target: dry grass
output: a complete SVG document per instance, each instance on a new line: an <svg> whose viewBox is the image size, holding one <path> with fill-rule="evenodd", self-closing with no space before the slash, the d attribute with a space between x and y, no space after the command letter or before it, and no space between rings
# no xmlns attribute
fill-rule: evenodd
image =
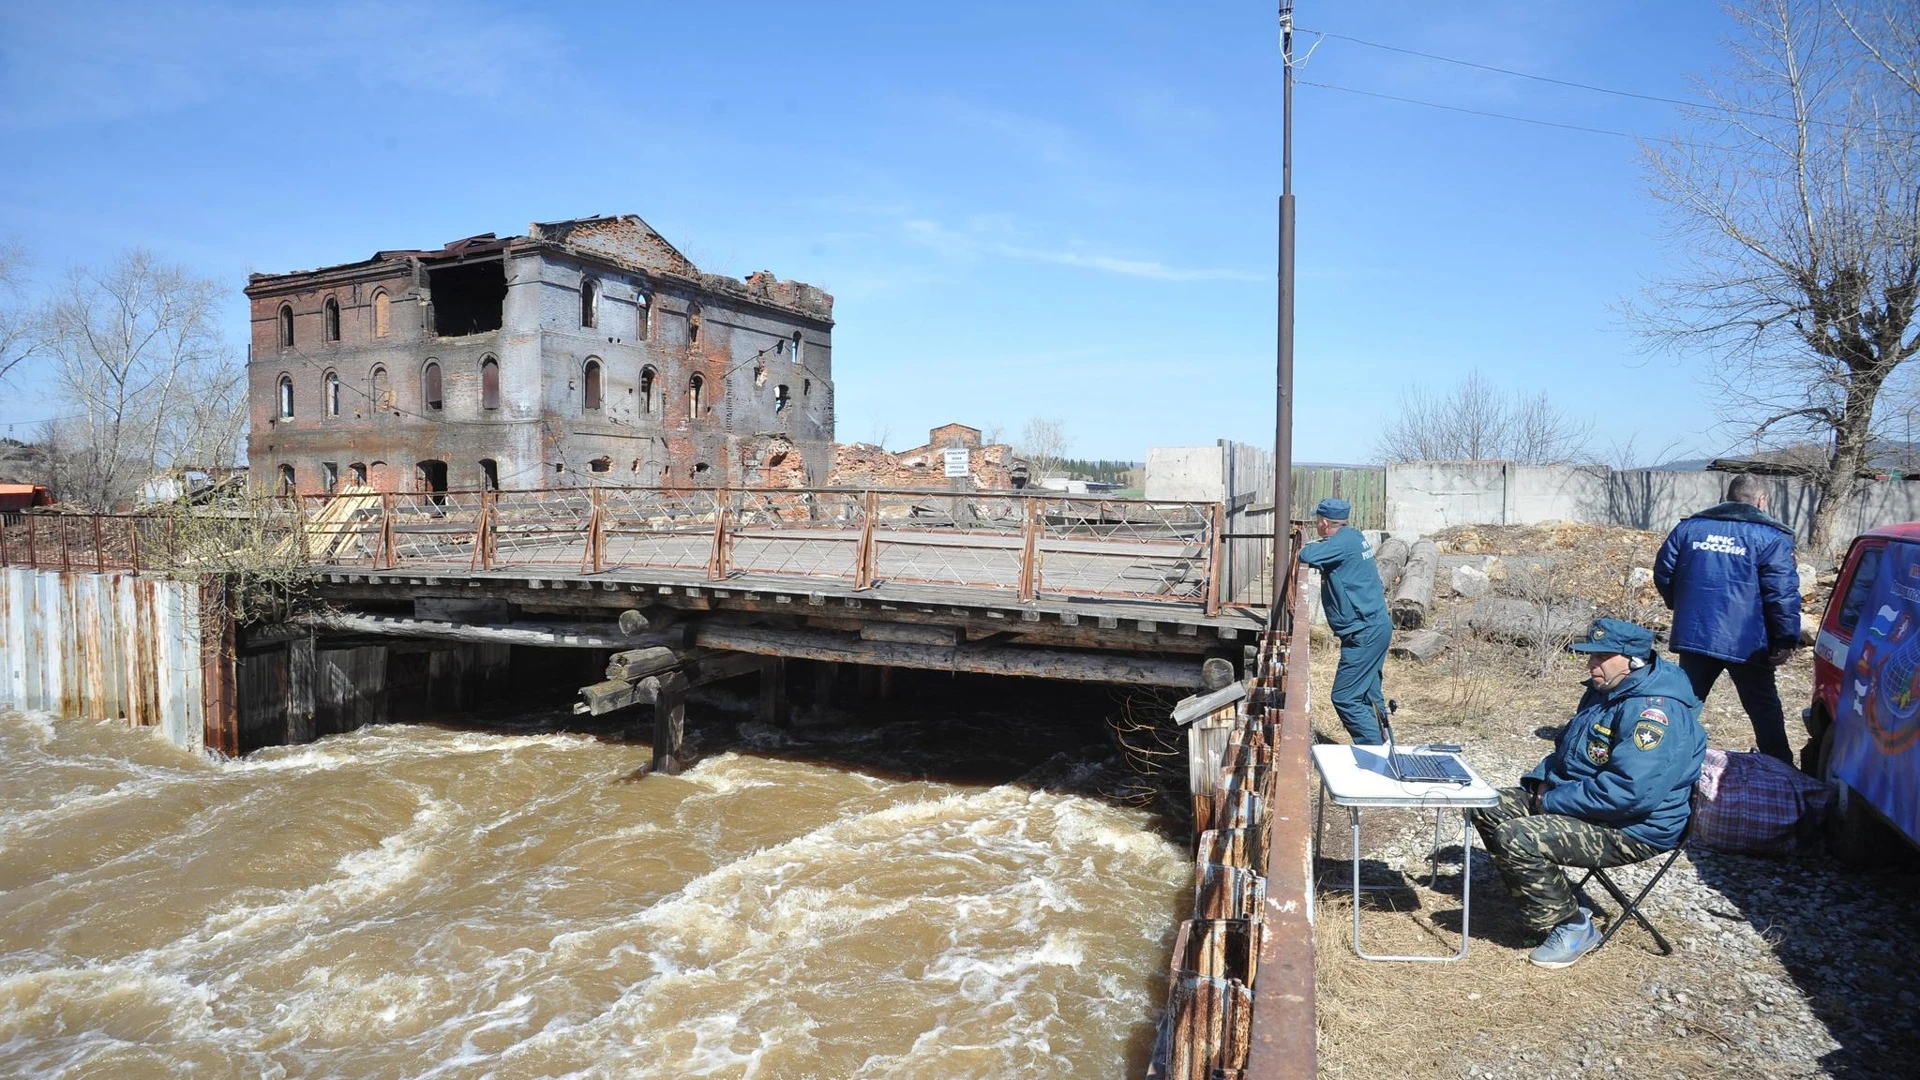
<svg viewBox="0 0 1920 1080"><path fill-rule="evenodd" d="M1316 901L1320 1068L1326 1077L1589 1076L1698 1078L1776 1075L1778 1069L1728 1045L1708 1011L1681 1024L1655 1005L1655 986L1684 987L1704 1004L1714 986L1737 984L1743 969L1671 921L1666 927L1681 952L1658 958L1645 931L1628 926L1604 949L1569 969L1548 972L1525 961L1538 940L1515 920L1515 907L1482 854L1474 883L1473 940L1467 959L1441 964L1374 963L1356 958L1351 943L1352 912L1343 883L1348 849L1343 814L1329 816L1322 872L1333 877ZM1386 694L1399 702L1395 731L1402 742L1460 742L1468 761L1496 784L1507 784L1545 753L1581 696L1584 665L1554 645L1518 647L1477 640L1464 631L1464 600L1440 600L1434 622L1459 625L1453 648L1428 664L1389 658L1384 673ZM1662 537L1632 529L1576 526L1459 528L1438 535L1443 553L1501 555L1493 567L1496 590L1539 603L1581 598L1603 613L1664 629L1669 617L1651 585L1631 586L1631 569L1650 566ZM1452 831L1436 890L1426 887L1424 854L1433 820L1404 811L1372 812L1363 819L1367 879L1410 886L1367 896L1361 910L1362 934L1369 951L1448 954L1458 947L1460 892L1458 833ZM1712 745L1744 750L1752 729L1724 679L1702 714ZM1314 718L1319 739L1347 740L1325 699L1339 652L1330 640L1313 651ZM1810 691L1811 660L1804 651L1781 672L1780 687L1795 745L1805 738L1796 713ZM1385 861L1418 868L1418 886Z"/></svg>

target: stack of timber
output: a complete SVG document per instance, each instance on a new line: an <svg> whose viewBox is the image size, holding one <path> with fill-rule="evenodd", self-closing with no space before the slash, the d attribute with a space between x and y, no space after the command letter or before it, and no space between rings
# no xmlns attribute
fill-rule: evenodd
<svg viewBox="0 0 1920 1080"><path fill-rule="evenodd" d="M767 683L785 680L781 662L750 654L696 648L679 650L661 644L615 653L610 659L604 681L583 688L573 710L576 714L597 716L634 705L644 704L654 706L655 720L652 772L676 775L683 765L685 693L695 687L758 672ZM763 686L763 712L769 707L766 702L779 699Z"/></svg>
<svg viewBox="0 0 1920 1080"><path fill-rule="evenodd" d="M320 510L302 523L307 539L309 559L330 563L368 535L368 523L379 519L383 502L378 491L369 486L348 484L340 487L334 497L326 501ZM298 535L284 539L274 553L279 559L293 555ZM360 543L356 555L367 558L374 553L368 544Z"/></svg>
<svg viewBox="0 0 1920 1080"><path fill-rule="evenodd" d="M1235 683L1219 691L1187 698L1175 707L1174 720L1188 726L1190 783L1196 832L1192 917L1180 924L1171 963L1169 997L1148 1076L1157 1080L1207 1080L1242 1077L1249 1049L1253 996L1263 930L1261 920L1265 891L1267 807L1272 797L1273 730L1250 712L1247 683Z"/></svg>
<svg viewBox="0 0 1920 1080"><path fill-rule="evenodd" d="M1422 539L1413 544L1398 586L1392 595L1390 614L1395 626L1402 629L1419 629L1425 626L1431 609L1439 556L1436 544L1430 540Z"/></svg>

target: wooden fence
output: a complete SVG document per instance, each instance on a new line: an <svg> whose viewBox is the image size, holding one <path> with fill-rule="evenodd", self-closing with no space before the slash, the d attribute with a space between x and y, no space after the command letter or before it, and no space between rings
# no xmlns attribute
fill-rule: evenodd
<svg viewBox="0 0 1920 1080"><path fill-rule="evenodd" d="M1311 517L1318 502L1329 497L1339 497L1351 503L1353 510L1350 524L1363 529L1385 529L1387 521L1386 469L1316 466L1303 466L1292 469L1292 514L1294 520L1305 520Z"/></svg>

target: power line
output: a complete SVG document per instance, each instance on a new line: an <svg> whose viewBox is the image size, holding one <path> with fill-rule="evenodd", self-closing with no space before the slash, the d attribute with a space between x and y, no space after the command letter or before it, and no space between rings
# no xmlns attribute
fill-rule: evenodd
<svg viewBox="0 0 1920 1080"><path fill-rule="evenodd" d="M1499 67L1493 65L1370 41L1343 34L1301 28L1300 32L1348 42L1366 47L1569 88L1690 109L1736 113L1791 123L1806 122L1823 126L1847 128L1861 126L1841 121L1824 120L1811 117L1802 118L1722 103L1705 103L1603 86ZM1888 133L1914 135L1920 132L1906 129L1887 129Z"/></svg>
<svg viewBox="0 0 1920 1080"><path fill-rule="evenodd" d="M1446 104L1334 84L1301 79L1297 82L1302 85L1478 116L1643 141L1669 141L1637 133L1519 116ZM1688 142L1674 142L1678 145L1705 149L1728 150L1733 148Z"/></svg>

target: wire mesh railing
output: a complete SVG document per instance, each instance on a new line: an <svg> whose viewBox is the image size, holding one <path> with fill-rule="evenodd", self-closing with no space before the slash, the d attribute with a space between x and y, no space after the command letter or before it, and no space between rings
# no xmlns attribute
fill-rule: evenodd
<svg viewBox="0 0 1920 1080"><path fill-rule="evenodd" d="M485 571L535 568L579 574L656 570L698 575L712 581L762 578L836 582L860 590L890 583L1007 592L1020 599L1088 597L1203 605L1210 615L1237 598L1223 593L1223 515L1220 505L1071 496L886 489L683 489L606 487L518 491L382 492L349 486L333 494L253 501L245 511L173 511L158 515L27 514L18 524L0 524L0 564L87 570L176 568L184 556L179 530L208 531L208 521L229 520L233 546L257 545L316 565L384 570Z"/></svg>

